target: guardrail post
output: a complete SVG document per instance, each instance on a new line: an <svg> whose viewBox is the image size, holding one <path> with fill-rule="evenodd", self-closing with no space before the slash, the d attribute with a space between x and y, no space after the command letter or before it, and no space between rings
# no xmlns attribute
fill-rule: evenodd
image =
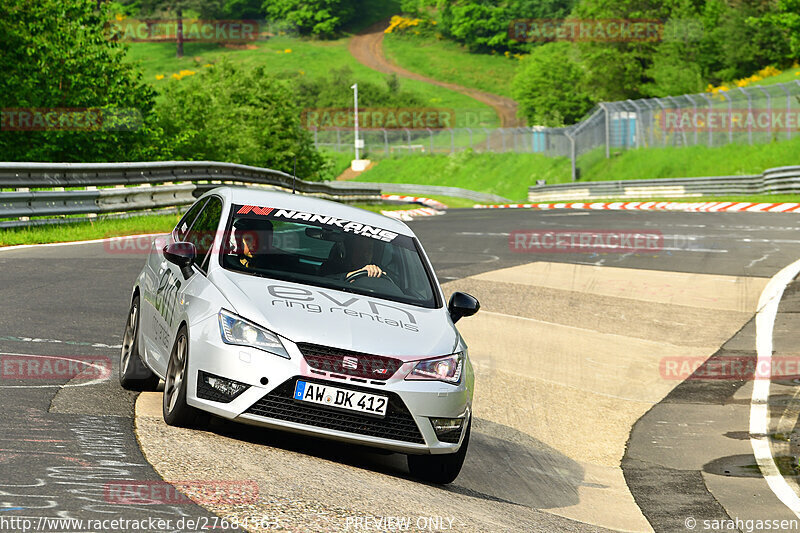
<svg viewBox="0 0 800 533"><path fill-rule="evenodd" d="M30 189L26 187L23 187L19 188L15 188L16 192L29 192ZM31 217L25 216L21 216L17 218L20 221L29 221Z"/></svg>

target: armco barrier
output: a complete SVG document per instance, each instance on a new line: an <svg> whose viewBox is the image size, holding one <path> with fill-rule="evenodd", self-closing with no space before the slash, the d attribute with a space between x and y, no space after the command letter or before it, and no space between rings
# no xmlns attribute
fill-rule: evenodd
<svg viewBox="0 0 800 533"><path fill-rule="evenodd" d="M323 182L312 182L296 179L290 175L276 170L221 162L140 162L135 163L0 163L0 187L18 189L14 191L0 192L0 218L93 214L134 211L191 204L197 196L223 183L271 186L285 190L295 188L297 192L345 202L380 202L380 189L361 187L335 188ZM0 222L0 227L19 226L20 220ZM54 190L34 190L30 189L58 189Z"/></svg>
<svg viewBox="0 0 800 533"><path fill-rule="evenodd" d="M494 194L484 193L457 187L429 185L410 184L400 183L378 183L364 182L338 181L336 182L328 182L330 186L340 190L364 189L362 188L415 195L435 195L450 196L464 198L479 202L491 202L500 203L509 202L509 199Z"/></svg>
<svg viewBox="0 0 800 533"><path fill-rule="evenodd" d="M571 201L603 199L617 199L676 198L710 196L730 196L764 194L800 194L800 165L769 169L758 175L727 176L690 178L631 180L588 182L529 187L528 200L534 202Z"/></svg>

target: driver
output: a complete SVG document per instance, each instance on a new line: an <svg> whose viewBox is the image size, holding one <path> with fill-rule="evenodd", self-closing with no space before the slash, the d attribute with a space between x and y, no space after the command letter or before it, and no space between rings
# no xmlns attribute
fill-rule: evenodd
<svg viewBox="0 0 800 533"><path fill-rule="evenodd" d="M322 275L330 276L328 275L344 274L344 279L360 271L366 271L368 277L380 277L385 273L378 265L374 264L374 258L376 254L375 240L367 237L353 236L348 235L344 242L344 253L337 257L330 258L323 266L322 271Z"/></svg>
<svg viewBox="0 0 800 533"><path fill-rule="evenodd" d="M265 221L243 218L238 220L234 223L237 258L239 263L246 268L259 268L263 266L264 260L264 252L270 250L272 246L272 225L269 221Z"/></svg>

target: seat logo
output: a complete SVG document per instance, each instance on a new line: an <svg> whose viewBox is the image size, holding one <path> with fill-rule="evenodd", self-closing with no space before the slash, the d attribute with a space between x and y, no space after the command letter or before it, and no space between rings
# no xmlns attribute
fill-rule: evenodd
<svg viewBox="0 0 800 533"><path fill-rule="evenodd" d="M343 367L348 369L355 370L358 368L358 359L354 357L346 356L344 356L343 359L342 363Z"/></svg>

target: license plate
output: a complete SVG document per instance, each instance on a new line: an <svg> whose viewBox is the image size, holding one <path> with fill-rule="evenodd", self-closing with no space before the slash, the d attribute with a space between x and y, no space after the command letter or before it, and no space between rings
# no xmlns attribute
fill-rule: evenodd
<svg viewBox="0 0 800 533"><path fill-rule="evenodd" d="M387 397L310 382L298 380L296 384L294 395L295 400L360 412L373 415L377 415L382 417L386 415L388 401Z"/></svg>

